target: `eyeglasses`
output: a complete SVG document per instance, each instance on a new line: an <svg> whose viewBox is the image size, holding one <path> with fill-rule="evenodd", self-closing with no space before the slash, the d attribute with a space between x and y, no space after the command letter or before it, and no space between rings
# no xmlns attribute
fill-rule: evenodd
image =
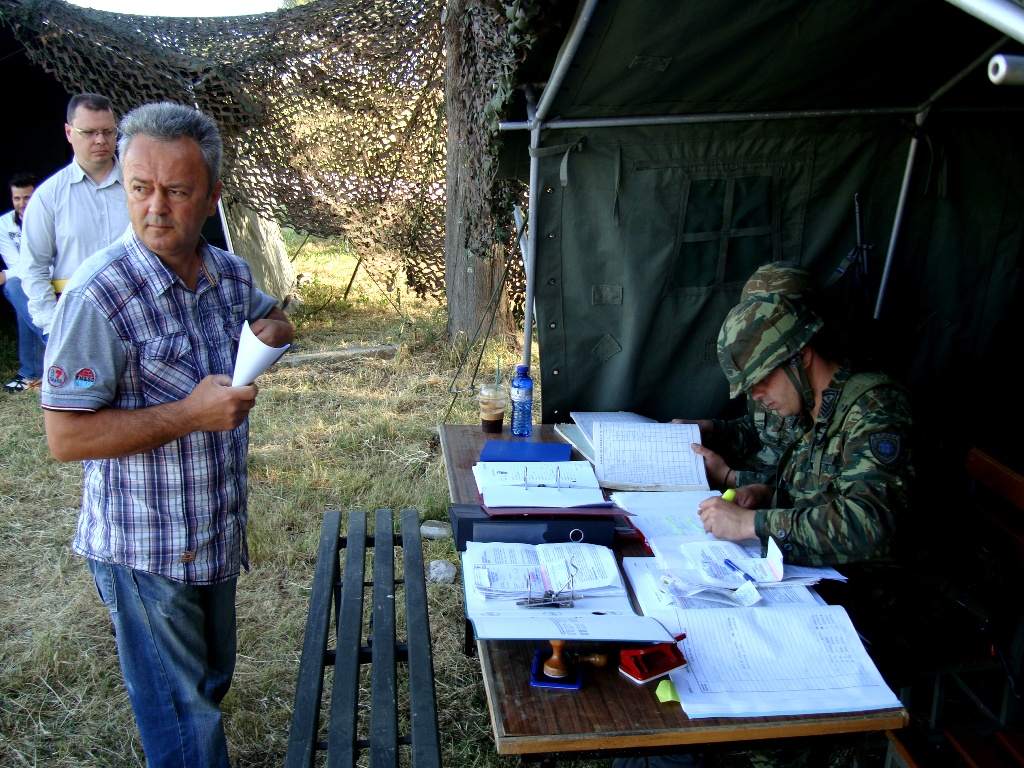
<svg viewBox="0 0 1024 768"><path fill-rule="evenodd" d="M73 129L82 137L87 140L92 140L99 136L105 139L113 138L117 133L117 129L91 130L85 130L72 126Z"/></svg>

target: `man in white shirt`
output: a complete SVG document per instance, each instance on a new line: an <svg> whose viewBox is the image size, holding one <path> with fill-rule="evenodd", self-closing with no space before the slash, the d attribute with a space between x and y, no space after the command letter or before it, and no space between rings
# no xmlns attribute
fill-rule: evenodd
<svg viewBox="0 0 1024 768"><path fill-rule="evenodd" d="M72 97L68 105L65 132L75 156L69 165L43 182L32 197L24 216L19 273L33 323L43 331L44 341L49 332L57 296L64 285L83 261L123 235L129 224L125 194L115 153L117 133L116 122L109 98L93 93L81 93Z"/></svg>
<svg viewBox="0 0 1024 768"><path fill-rule="evenodd" d="M4 263L4 269L0 273L0 284L6 297L15 310L17 319L19 368L16 377L3 386L6 392L15 393L37 386L42 374L43 347L41 330L32 325L17 269L20 259L20 247L23 215L37 183L37 177L30 173L17 173L9 180L13 209L0 217L0 255Z"/></svg>

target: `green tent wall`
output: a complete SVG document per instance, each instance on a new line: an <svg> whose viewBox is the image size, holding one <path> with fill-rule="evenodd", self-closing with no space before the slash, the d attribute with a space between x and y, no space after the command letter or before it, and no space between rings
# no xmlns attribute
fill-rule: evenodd
<svg viewBox="0 0 1024 768"><path fill-rule="evenodd" d="M826 293L829 317L844 351L865 366L887 370L911 387L924 448L994 442L1012 450L1024 424L1014 404L1011 364L1021 348L1021 276L1024 223L1024 86L993 85L987 74L992 54L1024 54L1021 43L944 0L822 2L723 0L588 0L558 6L565 19L550 38L537 45L519 72L522 84L561 81L556 89L520 90L503 125L503 168L529 182L529 137L535 142L529 232L536 259L532 271L544 423L568 421L570 410L634 410L662 420L738 414L742 403L730 402L714 349L719 327L749 274L762 263L783 258L805 265L824 285L857 241L854 197L859 201L863 243L867 245L867 282L857 287L851 270ZM903 188L912 145L914 160Z"/></svg>

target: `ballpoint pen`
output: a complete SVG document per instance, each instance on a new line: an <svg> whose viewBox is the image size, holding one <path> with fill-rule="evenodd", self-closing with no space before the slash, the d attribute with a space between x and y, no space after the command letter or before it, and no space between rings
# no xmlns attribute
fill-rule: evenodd
<svg viewBox="0 0 1024 768"><path fill-rule="evenodd" d="M723 563L731 570L741 574L744 579L756 585L757 581L751 576L741 569L730 559L726 558Z"/></svg>

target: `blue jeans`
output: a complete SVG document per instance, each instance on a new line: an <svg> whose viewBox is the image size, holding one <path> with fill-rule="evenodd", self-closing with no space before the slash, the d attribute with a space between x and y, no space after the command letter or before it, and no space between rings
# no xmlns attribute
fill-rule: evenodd
<svg viewBox="0 0 1024 768"><path fill-rule="evenodd" d="M90 559L88 563L99 592L113 619L121 668L145 752L148 768L230 768L225 734L219 704L230 687L236 657L235 579L215 585L187 585L160 576Z"/></svg>
<svg viewBox="0 0 1024 768"><path fill-rule="evenodd" d="M36 327L31 321L27 305L27 297L22 289L20 278L10 276L3 286L3 292L15 310L17 318L19 368L18 375L28 379L40 379L42 375L44 346L42 330Z"/></svg>

